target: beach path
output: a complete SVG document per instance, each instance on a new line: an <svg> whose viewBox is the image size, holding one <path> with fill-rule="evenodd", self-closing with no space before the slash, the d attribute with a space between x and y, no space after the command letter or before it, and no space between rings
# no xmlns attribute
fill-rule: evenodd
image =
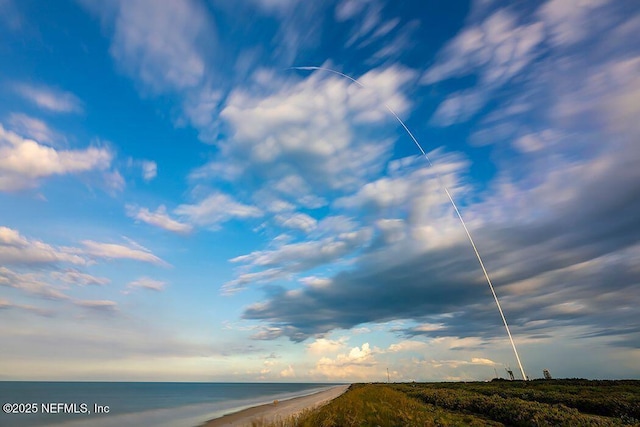
<svg viewBox="0 0 640 427"><path fill-rule="evenodd" d="M276 404L272 403L250 408L215 419L209 421L202 426L205 427L238 427L251 426L251 422L258 422L267 424L272 422L276 422L298 414L306 409L311 409L319 407L334 399L342 394L348 389L349 385L340 385L311 395L280 401Z"/></svg>

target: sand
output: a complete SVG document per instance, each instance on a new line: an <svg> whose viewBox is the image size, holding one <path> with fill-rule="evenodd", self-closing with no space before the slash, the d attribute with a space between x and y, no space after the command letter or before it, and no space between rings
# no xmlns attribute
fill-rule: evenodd
<svg viewBox="0 0 640 427"><path fill-rule="evenodd" d="M215 419L209 421L202 426L205 427L213 427L232 426L236 427L247 426L251 426L252 422L264 423L266 424L279 421L298 414L306 409L311 409L319 407L338 397L346 391L349 385L342 385L333 387L327 390L310 395L281 401L276 404L272 403L250 408Z"/></svg>

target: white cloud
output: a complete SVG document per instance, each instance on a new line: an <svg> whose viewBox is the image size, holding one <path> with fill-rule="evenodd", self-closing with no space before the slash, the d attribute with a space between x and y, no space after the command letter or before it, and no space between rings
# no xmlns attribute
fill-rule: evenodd
<svg viewBox="0 0 640 427"><path fill-rule="evenodd" d="M0 285L5 286L20 290L33 295L39 296L46 299L57 300L68 300L70 298L58 289L40 279L39 275L32 273L18 273L4 267L0 267Z"/></svg>
<svg viewBox="0 0 640 427"><path fill-rule="evenodd" d="M127 215L137 220L142 221L148 224L159 227L168 231L179 233L188 233L192 231L193 227L190 225L171 218L168 214L165 206L161 205L153 212L146 208L140 208L129 205L126 207Z"/></svg>
<svg viewBox="0 0 640 427"><path fill-rule="evenodd" d="M312 371L312 375L316 375L330 379L352 379L375 378L380 376L378 364L370 347L369 343L363 343L361 347L355 346L347 353L338 354L335 358L325 357L320 358Z"/></svg>
<svg viewBox="0 0 640 427"><path fill-rule="evenodd" d="M208 85L207 85L186 95L183 105L183 113L185 117L195 128L199 130L199 139L204 142L209 143L214 143L218 136L219 123L217 118L223 93L221 90L212 88Z"/></svg>
<svg viewBox="0 0 640 427"><path fill-rule="evenodd" d="M392 39L384 44L366 63L375 63L379 61L399 61L403 54L411 49L415 43L416 37L416 32L421 25L418 19L413 20L401 27L398 25L399 21L394 19L385 24L373 33L373 38L384 40L385 31L397 30Z"/></svg>
<svg viewBox="0 0 640 427"><path fill-rule="evenodd" d="M427 343L420 341L416 341L406 340L398 343L393 343L395 344L390 345L387 351L391 353L407 352L411 352L424 353L429 347Z"/></svg>
<svg viewBox="0 0 640 427"><path fill-rule="evenodd" d="M610 0L549 0L542 5L539 10L539 14L546 26L554 45L563 47L578 43L583 40L593 31L595 23L602 18L602 14L598 14L596 10L610 2Z"/></svg>
<svg viewBox="0 0 640 427"><path fill-rule="evenodd" d="M407 111L410 104L400 89L416 76L413 71L398 67L387 67L370 71L358 80L368 88L363 89L343 78L338 78L323 72L314 73L296 85L286 85L268 72L256 73L257 89L232 91L220 115L231 127L234 136L219 142L220 150L216 159L191 174L192 181L224 180L250 189L256 207L237 202L228 196L216 193L193 205L181 205L174 212L197 225L217 225L234 217L247 218L273 214L272 222L280 227L299 230L308 234L311 241L281 245L275 250L258 251L233 260L242 264L235 279L224 284L223 293L234 292L251 283L261 283L289 277L298 272L332 262L351 253L371 238L371 230L332 230L327 221L319 221L310 214L299 212L298 208L313 209L325 206L330 193L354 190L383 169L384 162L390 154L391 140L367 130L365 138L357 135L365 128L384 126L394 119L382 105L386 102L400 114Z"/></svg>
<svg viewBox="0 0 640 427"><path fill-rule="evenodd" d="M21 83L14 86L15 91L29 101L46 110L57 113L83 113L83 108L82 101L72 93L44 86L35 86Z"/></svg>
<svg viewBox="0 0 640 427"><path fill-rule="evenodd" d="M280 377L285 378L292 378L296 376L295 372L292 366L290 365L288 365L288 367L280 372Z"/></svg>
<svg viewBox="0 0 640 427"><path fill-rule="evenodd" d="M371 34L385 26L381 24L382 18L382 11L383 5L376 1L356 2L347 0L340 3L336 8L336 19L341 20L351 19L355 21L351 27L352 29L348 40L344 46L350 47L360 40L360 45L367 44L374 40L376 36Z"/></svg>
<svg viewBox="0 0 640 427"><path fill-rule="evenodd" d="M482 358L474 357L471 359L471 363L473 364L486 365L491 366L495 366L499 364L487 358Z"/></svg>
<svg viewBox="0 0 640 427"><path fill-rule="evenodd" d="M559 140L561 136L556 132L549 130L545 130L537 133L529 133L521 136L514 141L513 144L515 148L524 153L532 153L547 148Z"/></svg>
<svg viewBox="0 0 640 427"><path fill-rule="evenodd" d="M352 218L342 215L333 215L329 216L326 216L318 223L316 229L312 232L312 237L316 238L329 236L333 236L344 233L349 233L357 230L361 227L359 223Z"/></svg>
<svg viewBox="0 0 640 427"><path fill-rule="evenodd" d="M481 88L479 89L472 89L454 93L448 96L438 107L431 118L430 123L434 125L446 127L456 123L466 121L473 117L486 103L490 95L486 89Z"/></svg>
<svg viewBox="0 0 640 427"><path fill-rule="evenodd" d="M345 21L353 18L359 14L366 6L368 2L367 0L341 0L336 7L335 12L335 16L336 20L341 21Z"/></svg>
<svg viewBox="0 0 640 427"><path fill-rule="evenodd" d="M27 240L23 237L15 230L5 227L0 227L0 242L7 245L18 246L18 245L22 246L28 244Z"/></svg>
<svg viewBox="0 0 640 427"><path fill-rule="evenodd" d="M154 179L157 175L157 166L156 162L147 160L143 161L142 161L141 165L143 177L144 180L148 182Z"/></svg>
<svg viewBox="0 0 640 427"><path fill-rule="evenodd" d="M49 316L53 313L51 311L30 305L19 304L15 304L8 300L0 297L0 310L7 309L17 309L35 313L44 316ZM0 277L0 282L2 280Z"/></svg>
<svg viewBox="0 0 640 427"><path fill-rule="evenodd" d="M164 290L166 286L166 282L161 281L153 279L147 277L143 277L139 279L131 282L127 285L127 289L131 290L132 289L139 288L146 289L154 291L159 292Z"/></svg>
<svg viewBox="0 0 640 427"><path fill-rule="evenodd" d="M640 94L640 54L635 56L612 61L604 66L602 71L589 79L589 86L605 86L599 89L605 92L607 96L602 96L607 100L605 104L600 106L600 111L605 114L608 120L608 129L619 135L625 135L631 139L640 137L640 124L637 119L640 112L640 104L639 100ZM602 81L611 83L607 85L603 85ZM640 19L637 26L640 30Z"/></svg>
<svg viewBox="0 0 640 427"><path fill-rule="evenodd" d="M269 282L277 279L286 278L291 274L279 268L270 268L255 272L247 272L239 274L232 280L225 283L222 287L222 293L228 295L236 293L247 285L252 284Z"/></svg>
<svg viewBox="0 0 640 427"><path fill-rule="evenodd" d="M41 264L69 263L76 264L86 264L87 262L84 258L74 253L68 248L56 248L41 241L29 239L23 236L16 230L4 226L0 226L0 263L5 264L30 265Z"/></svg>
<svg viewBox="0 0 640 427"><path fill-rule="evenodd" d="M220 116L231 126L233 137L220 143L220 157L196 173L198 179L214 178L237 182L241 180L252 186L274 194L272 198L309 206L317 206L323 198L320 193L333 190L353 189L365 182L367 177L382 170L384 158L389 157L390 141L378 136L355 137L359 126L381 126L394 119L383 107L383 100L400 113L407 110L410 104L400 90L414 75L413 71L394 66L370 71L358 79L370 89L360 88L343 78L334 77L324 72L316 72L295 85L285 85L276 79L265 79L264 86L255 90L235 90L230 94Z"/></svg>
<svg viewBox="0 0 640 427"><path fill-rule="evenodd" d="M427 323L422 323L414 328L415 331L424 332L431 332L438 331L444 329L444 325L440 323L441 324Z"/></svg>
<svg viewBox="0 0 640 427"><path fill-rule="evenodd" d="M196 225L216 227L220 224L235 218L255 218L263 215L262 211L254 206L246 205L234 200L231 196L218 192L214 192L196 204L184 204L179 206L175 209L175 213L188 218L190 222Z"/></svg>
<svg viewBox="0 0 640 427"><path fill-rule="evenodd" d="M353 195L339 199L335 202L333 208L366 211L368 220L374 223L376 227L363 227L346 216L327 216L315 224L304 240L283 244L237 257L230 261L240 264L236 278L224 284L223 289L226 293L236 291L251 283L261 283L288 278L294 278L296 274L322 266L328 266L337 261L350 262L349 257L363 250L365 260L375 266L388 265L394 260L401 259L429 248L446 247L459 243L463 236L456 218L452 216L450 203L442 189L443 181L455 197L461 189L458 175L466 166L466 162L460 156L432 153L438 160L435 167L429 167L421 158L413 157L392 162L389 166L390 176L381 178L365 185ZM327 286L332 280L303 278L302 282L310 286ZM433 226L434 218L438 218L438 227ZM381 246L389 251L377 251ZM394 216L407 219L392 219Z"/></svg>
<svg viewBox="0 0 640 427"><path fill-rule="evenodd" d="M282 336L283 332L282 328L275 327L271 327L261 326L258 332L251 336L252 339L261 340L268 340L276 338Z"/></svg>
<svg viewBox="0 0 640 427"><path fill-rule="evenodd" d="M317 220L309 215L302 213L282 213L284 214L279 214L274 217L277 224L283 227L293 229L297 229L307 233L311 231L316 228L317 224Z"/></svg>
<svg viewBox="0 0 640 427"><path fill-rule="evenodd" d="M318 354L325 355L329 353L336 353L341 350L345 348L348 337L343 337L337 340L333 340L322 338L316 339L311 343L307 345L307 351L313 354Z"/></svg>
<svg viewBox="0 0 640 427"><path fill-rule="evenodd" d="M243 171L244 165L234 163L213 161L195 169L189 174L189 180L194 181L205 180L214 177L220 179L229 181L234 180L241 176Z"/></svg>
<svg viewBox="0 0 640 427"><path fill-rule="evenodd" d="M312 268L334 262L347 256L365 245L370 241L372 234L371 229L363 229L356 231L339 234L319 240L287 244L272 250L257 251L231 259L231 262L244 264L242 269L260 269L258 273L246 273L242 276L251 275L251 279L270 280L295 273L302 272ZM239 282L240 277L225 284L225 290L236 289L241 285L250 282L246 279Z"/></svg>
<svg viewBox="0 0 640 427"><path fill-rule="evenodd" d="M411 103L405 95L399 90L413 80L416 76L413 70L401 67L396 65L385 68L379 68L373 69L357 79L365 88L363 91L357 91L351 95L351 104L354 109L360 110L356 118L363 122L372 124L378 121L382 121L389 117L388 111L382 108L367 110L369 101L374 105L387 104L391 109L399 115L403 115L409 110Z"/></svg>
<svg viewBox="0 0 640 427"><path fill-rule="evenodd" d="M98 277L72 269L68 269L64 271L55 271L51 273L51 277L64 283L78 285L82 286L89 285L99 285L101 286L110 283L110 279L102 277Z"/></svg>
<svg viewBox="0 0 640 427"><path fill-rule="evenodd" d="M192 1L183 1L127 0L117 2L114 33L111 48L111 53L117 62L130 74L138 78L148 87L155 91L180 90L197 87L202 81L206 70L205 59L197 47L202 38L209 36L211 23L207 20L208 15L199 3ZM107 13L108 5L101 5L103 13Z"/></svg>
<svg viewBox="0 0 640 427"><path fill-rule="evenodd" d="M298 205L310 209L315 209L327 205L326 199L313 194L312 189L302 176L295 174L290 174L274 182L268 189L277 194L276 195L266 193L265 199L281 197L286 197L294 201ZM273 203L269 203L269 208L273 207Z"/></svg>
<svg viewBox="0 0 640 427"><path fill-rule="evenodd" d="M405 218L409 225L416 227L431 224L434 218L442 218L440 230L444 231L447 220L441 217L449 216L450 204L442 185L447 187L454 198L465 189L460 185L460 176L468 166L468 161L457 154L442 154L436 151L428 154L434 162L432 167L421 157L411 157L390 162L388 174L366 184L357 193L335 200L334 205L340 208L359 208L375 214L383 221L377 223L383 231L398 232L399 223L392 218Z"/></svg>
<svg viewBox="0 0 640 427"><path fill-rule="evenodd" d="M149 251L144 248L138 247L135 248L123 245L98 242L86 240L81 242L85 247L83 251L87 254L94 257L112 259L128 259L151 263L159 265L168 266L166 262L162 260Z"/></svg>
<svg viewBox="0 0 640 427"><path fill-rule="evenodd" d="M348 355L343 359L349 362L360 362L369 359L371 355L371 351L369 343L364 343L361 348L357 347L352 348ZM341 359L339 355L338 360Z"/></svg>
<svg viewBox="0 0 640 427"><path fill-rule="evenodd" d="M278 199L273 199L265 203L268 211L273 212L278 212L291 211L295 210L295 205Z"/></svg>
<svg viewBox="0 0 640 427"><path fill-rule="evenodd" d="M539 52L544 49L544 53L528 64L516 79L511 80L505 91L490 94L499 105L483 118L471 139L474 144L485 145L489 143L510 144L521 153L531 158L538 158L549 153L551 149L563 155L574 149L587 153L584 147L596 134L605 120L611 117L614 121L624 117L612 108L611 101L619 94L627 94L633 99L633 81L638 71L616 73L616 64L631 63L638 54L637 46L626 42L640 30L640 16L629 11L622 3L607 1L550 1L544 2L537 10L521 15L521 21L536 22L544 27L545 43L532 52ZM542 134L550 131L555 134L551 139ZM632 130L627 128L615 138ZM475 67L481 75L484 67ZM504 171L509 165L501 165ZM602 137L608 140L613 135ZM579 133L583 137L573 137Z"/></svg>
<svg viewBox="0 0 640 427"><path fill-rule="evenodd" d="M96 170L104 170L109 168L113 157L112 153L108 150L103 148L90 147L84 150L57 150L51 147L42 145L35 141L23 138L15 133L6 130L0 124L0 191L13 191L36 186L39 179L55 175L71 174Z"/></svg>
<svg viewBox="0 0 640 427"><path fill-rule="evenodd" d="M299 282L307 286L318 288L326 287L327 286L331 283L331 279L313 276L306 276L308 277L303 277L299 279Z"/></svg>
<svg viewBox="0 0 640 427"><path fill-rule="evenodd" d="M102 184L107 192L113 195L124 190L126 183L123 176L116 170L111 171L106 171L102 173Z"/></svg>
<svg viewBox="0 0 640 427"><path fill-rule="evenodd" d="M500 9L479 24L472 24L463 29L455 38L448 42L438 55L436 63L425 72L422 78L423 84L432 84L452 78L473 74L479 75L479 86L449 95L441 104L432 118L432 123L441 126L448 126L455 123L467 121L484 106L490 97L491 93L504 85L522 71L538 57L540 45L544 39L544 28L541 22L519 24L517 16L505 9Z"/></svg>
<svg viewBox="0 0 640 427"><path fill-rule="evenodd" d="M9 115L7 122L15 133L19 134L40 142L51 144L63 138L55 132L43 121L21 113L13 113Z"/></svg>

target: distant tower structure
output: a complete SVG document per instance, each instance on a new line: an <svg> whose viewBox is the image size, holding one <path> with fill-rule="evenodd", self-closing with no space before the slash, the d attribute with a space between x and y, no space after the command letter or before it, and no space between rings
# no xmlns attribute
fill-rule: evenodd
<svg viewBox="0 0 640 427"><path fill-rule="evenodd" d="M389 371L387 367L387 375L388 383L390 383Z"/></svg>
<svg viewBox="0 0 640 427"><path fill-rule="evenodd" d="M511 367L506 367L505 369L509 376L511 381L515 380L513 372L510 368Z"/></svg>
<svg viewBox="0 0 640 427"><path fill-rule="evenodd" d="M551 380L552 378L552 377L548 369L544 369L543 372L544 378L547 380Z"/></svg>

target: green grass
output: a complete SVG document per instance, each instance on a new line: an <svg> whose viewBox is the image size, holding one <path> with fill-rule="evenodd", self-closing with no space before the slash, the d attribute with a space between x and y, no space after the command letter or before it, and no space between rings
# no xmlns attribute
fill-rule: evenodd
<svg viewBox="0 0 640 427"><path fill-rule="evenodd" d="M455 413L426 404L408 396L404 393L389 386L379 385L366 385L358 384L351 386L347 392L326 405L301 417L293 425L303 427L344 427L359 426L400 427L423 426L498 426L503 425L487 419L470 414Z"/></svg>
<svg viewBox="0 0 640 427"><path fill-rule="evenodd" d="M498 396L505 399L517 398L528 401L549 404L560 404L576 409L582 413L632 420L640 418L640 381L598 381L576 380L556 380L550 381L536 380L528 382L495 381L490 383L434 383L421 385L421 389L438 389L461 390L468 392L473 392L487 396Z"/></svg>
<svg viewBox="0 0 640 427"><path fill-rule="evenodd" d="M395 426L498 426L502 425L527 427L548 426L603 426L640 425L640 381L551 380L547 381L496 381L488 383L422 383L400 384L355 384L344 394L321 408L275 424L270 427L335 427L368 426L388 427Z"/></svg>

